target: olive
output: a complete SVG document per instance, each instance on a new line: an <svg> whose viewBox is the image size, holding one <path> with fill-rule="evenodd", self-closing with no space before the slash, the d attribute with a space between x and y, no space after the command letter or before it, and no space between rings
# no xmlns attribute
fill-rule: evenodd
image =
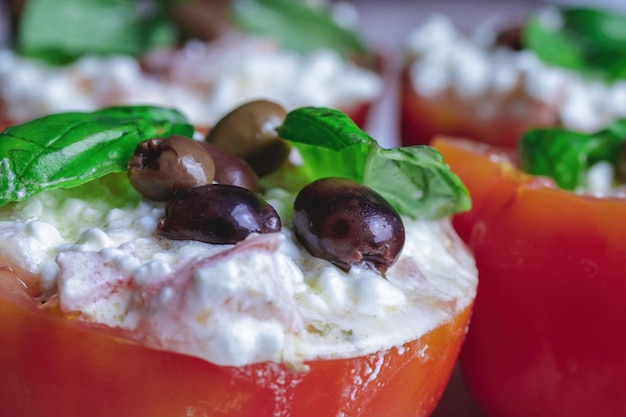
<svg viewBox="0 0 626 417"><path fill-rule="evenodd" d="M245 239L250 233L270 233L280 231L281 227L280 217L272 206L248 189L236 186L221 184L210 184L192 188L179 192L165 205L165 214L159 221L157 227L157 234L170 239L183 240L194 240L216 244L233 244Z"/></svg>
<svg viewBox="0 0 626 417"><path fill-rule="evenodd" d="M171 198L179 190L210 183L214 180L215 168L214 162L209 152L197 141L181 136L172 136L168 138L152 139L139 143L133 155L128 164L128 178L135 189L147 198L158 201L165 201Z"/></svg>
<svg viewBox="0 0 626 417"><path fill-rule="evenodd" d="M257 175L245 161L236 155L223 149L216 145L206 142L200 142L209 152L213 159L215 166L215 182L223 184L233 185L243 187L259 193L262 189Z"/></svg>
<svg viewBox="0 0 626 417"><path fill-rule="evenodd" d="M287 112L281 105L268 100L256 100L244 104L236 108L219 120L206 136L206 141L214 144L244 159L260 177L275 171L288 158L291 147L286 141L278 137L275 128L280 126L284 122Z"/></svg>
<svg viewBox="0 0 626 417"><path fill-rule="evenodd" d="M495 44L501 46L506 47L515 51L519 51L523 49L523 27L520 25L514 25L504 29L496 35Z"/></svg>
<svg viewBox="0 0 626 417"><path fill-rule="evenodd" d="M377 270L383 274L394 264L402 249L405 239L404 225L399 214L382 196L373 190L352 180L341 178L322 178L304 187L297 196L294 203L293 222L295 234L300 243L314 256L328 260L346 272L353 266Z"/></svg>

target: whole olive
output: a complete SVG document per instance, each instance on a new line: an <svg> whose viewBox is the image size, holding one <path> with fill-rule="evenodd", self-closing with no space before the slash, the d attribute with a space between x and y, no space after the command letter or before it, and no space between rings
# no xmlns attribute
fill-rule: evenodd
<svg viewBox="0 0 626 417"><path fill-rule="evenodd" d="M192 188L179 192L165 205L165 214L160 220L157 227L157 234L163 237L180 240L194 240L217 244L233 244L245 239L250 233L269 233L281 231L281 221L279 216L272 206L248 189L231 185L217 184L211 184Z"/></svg>
<svg viewBox="0 0 626 417"><path fill-rule="evenodd" d="M214 179L216 183L239 186L257 192L262 190L257 174L252 169L243 159L234 154L223 149L216 145L206 142L199 142L210 152L215 165L215 175Z"/></svg>
<svg viewBox="0 0 626 417"><path fill-rule="evenodd" d="M298 194L294 203L293 222L296 237L311 255L328 260L347 272L353 266L375 269L384 274L390 266L394 264L402 249L405 239L405 231L401 217L396 211L381 195L369 188L352 180L341 178L322 178L304 187Z"/></svg>
<svg viewBox="0 0 626 417"><path fill-rule="evenodd" d="M134 188L147 198L158 201L165 201L172 197L178 191L200 185L210 183L214 180L215 168L214 162L209 152L198 142L182 136L172 136L168 138L153 139L142 142L137 146L134 154L128 164L128 177Z"/></svg>
<svg viewBox="0 0 626 417"><path fill-rule="evenodd" d="M275 170L288 158L291 147L286 141L278 137L274 129L284 122L287 112L282 106L274 102L265 100L256 100L244 104L236 108L219 120L207 135L206 141L214 144L244 159L259 176L264 176Z"/></svg>

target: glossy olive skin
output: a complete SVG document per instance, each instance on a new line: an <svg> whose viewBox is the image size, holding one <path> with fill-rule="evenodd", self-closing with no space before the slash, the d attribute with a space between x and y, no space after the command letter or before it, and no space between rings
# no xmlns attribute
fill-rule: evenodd
<svg viewBox="0 0 626 417"><path fill-rule="evenodd" d="M340 178L322 178L308 185L300 191L294 203L293 222L296 237L311 255L328 260L347 272L353 266L378 270L382 275L396 261L404 245L405 237L404 225L400 216L392 206L379 194L367 187L351 180Z"/></svg>
<svg viewBox="0 0 626 417"><path fill-rule="evenodd" d="M275 102L264 100L256 100L244 104L236 108L219 120L215 126L207 133L206 141L214 144L244 159L260 177L268 174L274 171L288 158L291 147L286 141L278 137L275 128L283 124L287 113L283 107Z"/></svg>
<svg viewBox="0 0 626 417"><path fill-rule="evenodd" d="M215 166L215 182L222 184L233 185L249 189L256 192L262 191L258 176L250 166L243 159L232 153L225 150L214 144L206 142L200 142L209 152L213 159Z"/></svg>
<svg viewBox="0 0 626 417"><path fill-rule="evenodd" d="M133 187L146 198L157 201L167 201L178 191L200 185L209 184L213 181L215 173L215 164L209 152L198 142L182 136L172 136L168 138L153 139L142 142L137 146L134 154L128 164L128 177Z"/></svg>
<svg viewBox="0 0 626 417"><path fill-rule="evenodd" d="M281 220L274 208L253 192L245 188L230 185L218 184L210 184L192 188L179 192L165 205L165 215L160 220L157 226L157 234L170 239L183 240L195 240L215 244L234 244L244 239L251 233L269 233L281 231Z"/></svg>

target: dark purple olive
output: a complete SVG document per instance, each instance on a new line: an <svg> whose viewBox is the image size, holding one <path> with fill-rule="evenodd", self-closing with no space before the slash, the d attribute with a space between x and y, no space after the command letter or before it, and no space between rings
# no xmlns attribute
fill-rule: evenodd
<svg viewBox="0 0 626 417"><path fill-rule="evenodd" d="M279 216L272 206L248 189L231 185L217 184L211 184L192 188L179 192L165 205L165 215L160 220L157 227L157 234L163 237L180 240L194 240L217 244L233 244L245 239L250 233L269 233L281 231L281 222Z"/></svg>
<svg viewBox="0 0 626 417"><path fill-rule="evenodd" d="M268 174L274 171L288 158L291 147L286 141L278 137L275 128L280 126L284 122L287 112L282 106L274 102L265 100L256 100L244 104L234 109L217 122L207 135L206 141L214 144L244 159L260 177Z"/></svg>
<svg viewBox="0 0 626 417"><path fill-rule="evenodd" d="M128 177L134 188L146 198L158 201L165 201L171 198L178 191L200 185L209 184L213 181L215 172L214 162L209 152L198 142L182 136L172 136L168 138L147 140L138 145L133 156L128 163Z"/></svg>
<svg viewBox="0 0 626 417"><path fill-rule="evenodd" d="M243 159L232 153L225 150L214 144L206 142L200 142L210 153L215 164L215 182L222 184L233 185L249 189L259 193L262 189L258 177L254 171Z"/></svg>
<svg viewBox="0 0 626 417"><path fill-rule="evenodd" d="M347 272L353 266L375 269L384 274L389 267L394 264L402 249L405 239L405 231L401 217L391 205L378 193L359 183L344 178L324 178L309 184L300 191L294 203L293 222L296 237L311 255L328 260Z"/></svg>

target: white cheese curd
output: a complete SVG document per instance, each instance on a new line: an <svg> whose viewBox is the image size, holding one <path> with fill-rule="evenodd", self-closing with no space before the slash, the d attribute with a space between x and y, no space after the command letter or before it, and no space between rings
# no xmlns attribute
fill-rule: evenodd
<svg viewBox="0 0 626 417"><path fill-rule="evenodd" d="M516 51L493 45L493 36L487 36L485 28L479 28L473 36L462 34L446 16L437 14L432 16L410 33L406 43L406 52L412 84L416 92L428 99L450 91L454 92L459 98L469 101L478 106L488 106L487 95L503 95L518 91L525 96L557 108L559 119L565 128L586 131L597 130L616 118L626 117L626 80L607 83L585 79L574 72L545 64L531 51Z"/></svg>
<svg viewBox="0 0 626 417"><path fill-rule="evenodd" d="M281 233L254 234L235 245L216 245L195 241L172 240L156 237L156 222L164 214L163 204L144 200L129 186L114 188L110 176L73 189L49 191L0 209L0 255L8 265L18 264L28 273L39 276L45 288L55 291L60 308L66 314L79 319L128 330L132 338L147 346L196 356L217 364L238 366L263 361L285 362L297 366L307 360L358 356L400 346L451 320L458 313L470 307L476 294L477 274L473 259L452 228L449 219L426 221L405 219L406 243L398 260L383 277L372 271L353 268L346 273L325 260L313 257L297 242L290 225L290 212L295 196L280 190L271 190L267 200L277 209L284 221Z"/></svg>
<svg viewBox="0 0 626 417"><path fill-rule="evenodd" d="M145 57L144 65L152 67L152 71L144 71L139 61L129 56L86 56L67 66L51 66L19 55L8 49L0 49L0 101L5 103L4 118L16 122L22 122L46 114L64 111L89 111L106 106L120 104L150 104L179 108L196 126L211 126L231 109L251 99L271 99L290 109L306 105L334 107L349 110L355 106L375 100L382 91L382 78L375 73L347 61L331 50L319 50L307 55L281 49L268 40L227 36L222 40L209 43L193 40L188 42L178 51L157 51Z"/></svg>

